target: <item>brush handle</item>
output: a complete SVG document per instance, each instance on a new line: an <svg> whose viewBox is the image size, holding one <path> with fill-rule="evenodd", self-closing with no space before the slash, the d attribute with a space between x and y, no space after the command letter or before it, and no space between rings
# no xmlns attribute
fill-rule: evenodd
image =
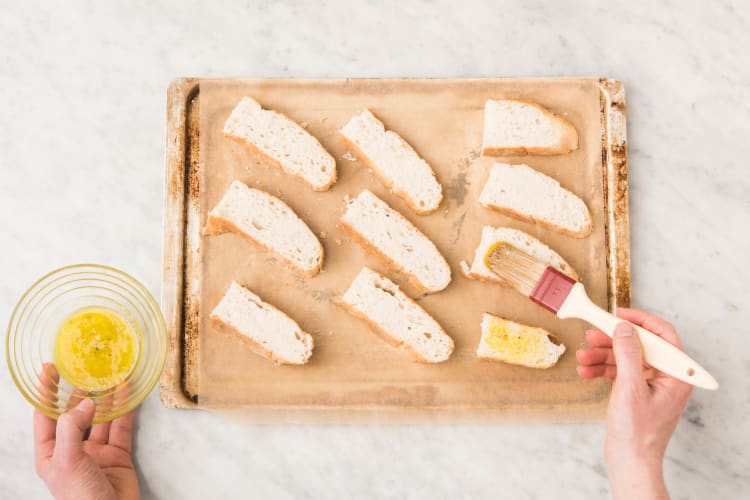
<svg viewBox="0 0 750 500"><path fill-rule="evenodd" d="M717 381L702 367L681 350L657 335L637 325L630 323L638 334L642 346L645 362L651 366L677 379L695 386L715 391L718 387ZM604 310L592 302L587 295L582 283L575 283L556 315L561 318L578 318L587 321L612 337L616 326L625 321Z"/></svg>

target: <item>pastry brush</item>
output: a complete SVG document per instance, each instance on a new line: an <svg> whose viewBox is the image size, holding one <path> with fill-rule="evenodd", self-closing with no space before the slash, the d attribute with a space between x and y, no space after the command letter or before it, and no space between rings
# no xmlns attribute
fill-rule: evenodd
<svg viewBox="0 0 750 500"><path fill-rule="evenodd" d="M557 315L560 319L577 318L585 320L612 337L617 324L625 321L604 310L592 302L586 294L583 284L571 278L553 267L549 266L507 242L496 242L485 255L485 265L505 282L527 296L533 301ZM655 334L637 325L630 324L638 334L643 349L644 359L649 365L675 378L698 387L713 390L718 389L718 384L711 374L678 348Z"/></svg>

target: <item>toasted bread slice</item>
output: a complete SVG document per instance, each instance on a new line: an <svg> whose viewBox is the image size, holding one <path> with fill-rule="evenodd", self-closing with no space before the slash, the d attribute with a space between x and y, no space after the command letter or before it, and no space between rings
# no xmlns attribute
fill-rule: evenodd
<svg viewBox="0 0 750 500"><path fill-rule="evenodd" d="M481 338L476 353L479 358L497 361L534 368L548 368L556 364L559 358L566 350L565 345L560 342L557 337L546 330L517 323L485 312L482 316L481 329Z"/></svg>
<svg viewBox="0 0 750 500"><path fill-rule="evenodd" d="M513 165L504 163L496 163L491 169L489 177L478 199L482 205L522 220L538 223L553 230L575 237L581 238L590 234L592 229L591 215L583 200L571 192L561 187L558 181L524 164Z"/></svg>
<svg viewBox="0 0 750 500"><path fill-rule="evenodd" d="M486 266L485 257L490 248L494 243L504 241L513 245L539 260L577 280L578 276L574 269L556 252L534 237L522 231L510 228L485 226L482 231L482 235L480 243L476 250L473 262L470 267L465 261L461 262L462 273L469 278L485 281L492 281L503 284L503 280Z"/></svg>
<svg viewBox="0 0 750 500"><path fill-rule="evenodd" d="M386 131L384 125L368 109L352 117L348 123L339 131L348 146L360 160L376 174L383 184L404 200L410 208L419 214L429 214L437 209L442 199L442 188L429 164L417 154L415 150L397 134L390 130Z"/></svg>
<svg viewBox="0 0 750 500"><path fill-rule="evenodd" d="M269 160L279 166L287 173L302 178L316 191L326 191L336 180L336 166L334 158L325 150L318 140L299 125L284 115L272 110L264 110L259 103L249 97L243 97L233 110L225 123L223 131L225 135L250 149L261 154Z"/></svg>
<svg viewBox="0 0 750 500"><path fill-rule="evenodd" d="M454 348L454 342L434 319L415 302L403 293L396 284L383 276L365 267L359 273L339 303L355 316L365 320L391 345L404 348L418 361L433 363L442 362L449 358Z"/></svg>
<svg viewBox="0 0 750 500"><path fill-rule="evenodd" d="M220 201L208 214L204 234L211 235L231 231L237 233L259 246L277 255L296 270L307 276L314 276L322 267L324 259L323 247L308 226L281 200L263 191L251 188L239 181L234 180Z"/></svg>
<svg viewBox="0 0 750 500"><path fill-rule="evenodd" d="M518 100L487 100L485 106L482 154L486 156L519 155L548 155L565 154L578 148L578 135L576 129L570 122L535 103Z"/></svg>
<svg viewBox="0 0 750 500"><path fill-rule="evenodd" d="M364 189L354 200L349 203L341 220L342 227L353 235L364 248L380 258L387 264L408 276L418 289L424 293L434 293L443 289L449 284L451 277L450 267L433 242L398 212L368 190Z"/></svg>
<svg viewBox="0 0 750 500"><path fill-rule="evenodd" d="M211 313L210 318L216 328L235 337L246 345L255 353L281 364L306 364L312 354L314 344L312 336L301 329L297 323L280 310L263 301L255 294L233 281L224 296Z"/></svg>

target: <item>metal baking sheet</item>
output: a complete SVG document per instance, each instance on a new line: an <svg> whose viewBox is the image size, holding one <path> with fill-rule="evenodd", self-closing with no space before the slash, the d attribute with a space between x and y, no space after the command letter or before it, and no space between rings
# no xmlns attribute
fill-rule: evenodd
<svg viewBox="0 0 750 500"><path fill-rule="evenodd" d="M466 421L529 418L556 420L600 418L610 390L608 381L580 381L575 372L574 351L583 344L583 322L562 321L507 288L463 278L458 262L471 259L483 225L511 226L529 232L557 250L578 271L593 300L611 310L630 302L624 90L618 81L603 79L562 79L498 79L212 80L184 79L173 82L168 93L168 127L162 304L170 332L169 358L160 388L162 400L169 407L233 408L251 420L340 421ZM382 342L367 326L334 304L364 263L389 276L414 298L416 293L405 280L370 257L335 226L347 199L366 187L375 192L430 236L451 264L453 279L446 291L417 299L457 342L451 360L438 365L419 364ZM320 237L327 254L323 274L305 280L234 234L202 238L200 232L206 214L234 178L265 190L285 200ZM251 95L266 107L282 111L314 134L336 159L340 178L330 191L318 193L220 134L223 123L236 102L244 95ZM427 216L415 215L356 161L351 161L337 132L349 117L367 106L390 128L403 136L433 166L446 194L439 211ZM572 238L483 209L476 200L493 160L526 163L554 177L585 200L593 214L594 230L587 239ZM316 350L309 364L302 367L276 366L238 346L233 340L213 330L205 318L233 278L248 286L266 300L283 309L315 337ZM479 155L485 99L507 97L534 100L571 120L579 132L580 148L569 155L483 158ZM537 370L478 360L474 355L483 310L548 329L558 335L569 349L554 368Z"/></svg>

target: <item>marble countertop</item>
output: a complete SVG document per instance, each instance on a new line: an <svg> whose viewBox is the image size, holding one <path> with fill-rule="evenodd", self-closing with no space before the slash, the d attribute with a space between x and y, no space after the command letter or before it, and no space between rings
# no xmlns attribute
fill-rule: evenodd
<svg viewBox="0 0 750 500"><path fill-rule="evenodd" d="M698 356L723 385L718 393L697 390L669 446L665 474L673 498L731 498L750 489L750 393L747 378L750 367L750 338L745 315L750 313L749 270L745 260L750 253L750 183L748 176L750 105L750 71L745 50L750 44L750 9L743 2L676 2L622 1L605 8L601 2L453 2L423 0L410 2L206 2L70 2L46 10L26 1L0 5L0 131L0 236L0 322L4 325L18 296L36 277L58 266L86 260L128 269L159 296L165 107L165 88L177 76L318 77L377 76L612 76L625 82L628 103L633 291L634 305L655 311L677 325L687 349ZM153 392L137 416L135 455L144 498L495 498L603 498L608 490L603 454L603 423L410 426L256 426L241 424L207 412L166 410ZM20 397L4 365L1 369L0 498L46 498L46 489L34 475L30 406Z"/></svg>

